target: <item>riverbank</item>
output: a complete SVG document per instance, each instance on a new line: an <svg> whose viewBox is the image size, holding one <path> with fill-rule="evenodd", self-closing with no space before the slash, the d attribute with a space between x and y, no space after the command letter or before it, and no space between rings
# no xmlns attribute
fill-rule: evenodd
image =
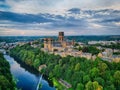
<svg viewBox="0 0 120 90"><path fill-rule="evenodd" d="M18 62L21 66L22 67L29 71L29 72L33 73L37 75L38 75L42 72L39 72L39 70L35 68L34 67L27 64L18 58L14 56L9 54L10 56L14 58L16 62ZM48 75L44 74L43 75L44 79L48 81L51 87L52 85L53 87L53 84L52 80L50 80Z"/></svg>
<svg viewBox="0 0 120 90"><path fill-rule="evenodd" d="M14 58L16 62L17 62L23 67L27 69L28 71L33 73L36 74L40 73L38 69L36 69L33 67L27 64L18 58L14 56L9 53L10 56ZM57 88L56 90L63 90L65 88L56 80L58 79L52 78L54 79L49 79L49 76L45 74L43 74L44 79L48 81L49 85L53 87L53 86ZM31 70L32 70L32 71L31 72Z"/></svg>
<svg viewBox="0 0 120 90"><path fill-rule="evenodd" d="M14 82L16 82L13 77L10 71L10 65L6 59L5 59L3 54L1 52L0 54L0 90L17 90L16 85L16 83Z"/></svg>
<svg viewBox="0 0 120 90"><path fill-rule="evenodd" d="M51 80L50 78L47 74L43 74L44 79L47 80L50 85L50 86L54 86L56 89L57 90L64 90L66 88L64 86L59 83L57 79L53 77ZM27 64L15 56L13 56L12 53L11 55L9 51L9 55L15 59L21 66L25 68L26 68L30 73L32 69L32 73L33 72L36 74L40 73L38 69L34 68L34 67ZM71 89L66 89L69 90L73 90Z"/></svg>
<svg viewBox="0 0 120 90"><path fill-rule="evenodd" d="M28 67L28 65L21 63L19 63L13 58L8 55L4 55L4 56L9 63L10 63L11 71L12 75L14 76L17 81L17 85L18 89L25 90L36 90L36 86L37 87L40 76L41 76L39 72L38 74L38 71L34 71L32 67L30 67L32 68ZM41 90L55 90L53 87L49 86L49 83L46 79L42 78L42 85L43 83Z"/></svg>
<svg viewBox="0 0 120 90"><path fill-rule="evenodd" d="M7 54L14 58L15 61L20 64L20 66L24 68L30 72L35 74L38 75L39 75L40 72L35 68L34 67L27 64L15 56L14 56L9 53Z"/></svg>
<svg viewBox="0 0 120 90"><path fill-rule="evenodd" d="M36 71L40 73L37 67L36 69L35 67L34 65L33 67L34 63L31 64L26 62L27 60L26 58L25 60L20 58L21 57L16 55L18 54L13 54L13 52L9 52L10 56L11 56L19 63L24 66L25 65L27 65L28 69L30 68L30 70ZM66 88L58 82L57 79L56 80L54 76L53 79L50 79L49 73L46 72L48 72L47 69L43 75L44 78L48 81L50 85L55 87L58 89L56 90L61 90ZM34 50L33 48L32 50ZM26 51L25 50L25 52L26 52ZM47 55L47 54L46 53L46 55ZM39 57L39 59L40 59L40 58ZM67 90L68 90L68 89L67 88Z"/></svg>

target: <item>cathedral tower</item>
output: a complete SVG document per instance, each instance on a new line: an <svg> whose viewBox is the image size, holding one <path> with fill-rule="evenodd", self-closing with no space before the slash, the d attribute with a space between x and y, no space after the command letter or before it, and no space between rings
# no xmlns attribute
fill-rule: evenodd
<svg viewBox="0 0 120 90"><path fill-rule="evenodd" d="M58 38L61 43L64 39L64 32L59 32L59 34Z"/></svg>

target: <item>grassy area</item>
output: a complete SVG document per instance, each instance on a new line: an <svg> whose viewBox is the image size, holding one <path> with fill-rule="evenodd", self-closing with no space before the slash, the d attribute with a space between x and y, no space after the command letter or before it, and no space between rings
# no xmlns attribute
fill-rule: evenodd
<svg viewBox="0 0 120 90"><path fill-rule="evenodd" d="M59 83L57 79L56 78L52 78L53 84L55 86L56 90L74 90L72 88L68 88L68 89Z"/></svg>
<svg viewBox="0 0 120 90"><path fill-rule="evenodd" d="M53 78L52 81L53 79L53 85L55 86L56 90L62 90L67 89L59 83L57 79Z"/></svg>

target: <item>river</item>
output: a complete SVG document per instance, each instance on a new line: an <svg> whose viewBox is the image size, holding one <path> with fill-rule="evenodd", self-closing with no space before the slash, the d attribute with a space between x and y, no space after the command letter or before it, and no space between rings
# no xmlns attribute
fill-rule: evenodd
<svg viewBox="0 0 120 90"><path fill-rule="evenodd" d="M23 90L36 90L38 82L39 82L39 79L41 75L38 74L40 73L35 73L34 70L28 69L30 68L24 68L27 66L23 67L24 66L20 64L13 59L15 58L13 58L8 55L4 54L4 58L9 62L10 66L10 70L12 74L17 81L17 88L19 88ZM42 77L41 83L42 81L42 88L39 90L57 90L55 88L49 85L48 81L43 78Z"/></svg>

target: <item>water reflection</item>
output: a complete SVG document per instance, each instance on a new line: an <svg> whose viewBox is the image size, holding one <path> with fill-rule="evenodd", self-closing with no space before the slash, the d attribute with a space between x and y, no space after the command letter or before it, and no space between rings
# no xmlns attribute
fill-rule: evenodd
<svg viewBox="0 0 120 90"><path fill-rule="evenodd" d="M8 55L4 55L4 56L6 59L10 64L11 68L10 67L11 72L15 78L16 79L18 80L17 85L17 87L22 89L23 90L36 90L36 89L40 75L35 71L34 73L33 71L35 70L33 70L30 68L26 69L25 67L28 67L23 64L21 64L21 65ZM49 86L48 81L47 81L44 79L42 79L42 85L43 83L42 88L41 90L55 90L55 88Z"/></svg>

